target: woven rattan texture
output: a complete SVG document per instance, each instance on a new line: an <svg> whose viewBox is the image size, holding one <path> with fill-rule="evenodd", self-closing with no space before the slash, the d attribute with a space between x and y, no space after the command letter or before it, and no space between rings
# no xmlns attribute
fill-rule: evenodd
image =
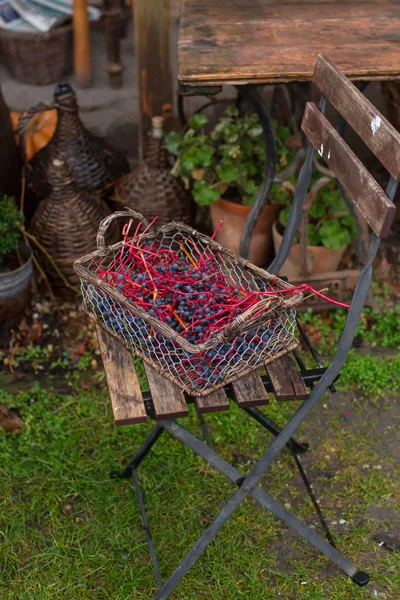
<svg viewBox="0 0 400 600"><path fill-rule="evenodd" d="M193 395L205 395L295 348L298 341L294 338L295 322L295 305L302 300L301 294L292 295L286 300L280 295L268 296L233 320L230 324L203 343L193 344L167 324L153 317L140 306L132 302L100 278L100 273L116 263L118 256L125 264L129 256L128 247L122 242L110 247L104 247L103 236L108 226L116 216L127 216L126 213L117 213L101 225L99 238L100 246L99 250L77 261L74 266L81 279L84 310L102 326L119 339L122 343L185 391ZM289 285L237 256L212 240L187 226L173 222L158 229L150 230L143 238L143 252L147 247L179 250L182 241L192 240L203 257L211 257L217 267L237 286L260 291L288 289Z"/></svg>
<svg viewBox="0 0 400 600"><path fill-rule="evenodd" d="M72 25L66 25L44 33L38 32L19 32L0 28L0 48L3 62L12 76L19 81L35 85L44 85L57 82L72 71Z"/></svg>
<svg viewBox="0 0 400 600"><path fill-rule="evenodd" d="M52 187L52 193L40 203L32 219L29 229L39 242L48 252L56 263L62 273L71 285L79 286L79 278L73 268L73 262L83 254L93 251L96 246L96 236L100 221L110 214L110 210L104 201L99 197L79 189L76 184L70 167L65 162L56 160L49 166L48 177ZM57 276L51 264L40 254L41 263L44 260L46 272L57 288L62 287L62 282Z"/></svg>
<svg viewBox="0 0 400 600"><path fill-rule="evenodd" d="M129 164L123 155L86 129L79 118L79 110L75 94L67 84L63 84L57 87L54 99L54 104L49 107L57 109L57 124L55 132L48 145L41 149L27 165L26 181L37 197L42 198L47 196L51 190L47 177L47 170L53 159L59 159L67 161L73 171L78 186L88 192L101 194L106 199L112 192L115 181L129 171ZM49 106L43 104L31 109L21 120L19 131L22 136L24 129L32 116Z"/></svg>
<svg viewBox="0 0 400 600"><path fill-rule="evenodd" d="M113 206L117 210L129 207L141 213L150 221L157 217L157 223L162 225L175 220L190 224L194 215L194 207L192 197L185 189L181 181L171 174L167 153L163 144L163 140L150 137L146 160L132 172L121 179L116 185Z"/></svg>

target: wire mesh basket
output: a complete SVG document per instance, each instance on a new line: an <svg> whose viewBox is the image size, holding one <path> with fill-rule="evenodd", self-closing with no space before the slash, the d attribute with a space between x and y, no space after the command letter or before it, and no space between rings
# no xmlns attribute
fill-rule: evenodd
<svg viewBox="0 0 400 600"><path fill-rule="evenodd" d="M101 222L97 239L99 249L73 263L80 278L83 297L83 309L100 325L136 354L189 395L204 396L260 367L297 347L298 343L295 337L295 307L302 299L302 293L292 292L289 284L244 260L206 236L183 224L173 222L158 228L151 228L142 216L133 210L115 213ZM112 246L105 246L105 234L112 221L119 217L135 219L146 229L133 243L127 239ZM151 269L154 273L153 286L158 274L171 279L171 285L163 297L152 291L149 277ZM222 285L237 299L228 307L222 304ZM132 290L132 298L126 297L126 289ZM156 265L155 256L163 258ZM132 258L133 247L137 254ZM185 285L190 278L192 285Z"/></svg>

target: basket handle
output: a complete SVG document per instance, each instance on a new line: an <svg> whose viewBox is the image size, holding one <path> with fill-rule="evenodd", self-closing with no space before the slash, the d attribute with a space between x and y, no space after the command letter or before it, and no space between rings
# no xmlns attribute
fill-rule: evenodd
<svg viewBox="0 0 400 600"><path fill-rule="evenodd" d="M54 109L54 105L50 104L46 104L41 102L22 113L18 122L17 131L18 136L20 140L20 147L24 163L27 162L26 148L25 141L25 133L28 125L32 118L37 114Z"/></svg>
<svg viewBox="0 0 400 600"><path fill-rule="evenodd" d="M105 238L107 231L111 224L114 219L128 217L136 220L141 222L147 228L149 225L148 221L139 213L128 207L123 211L119 211L112 214L102 220L99 226L97 237L97 246L100 251L106 247Z"/></svg>

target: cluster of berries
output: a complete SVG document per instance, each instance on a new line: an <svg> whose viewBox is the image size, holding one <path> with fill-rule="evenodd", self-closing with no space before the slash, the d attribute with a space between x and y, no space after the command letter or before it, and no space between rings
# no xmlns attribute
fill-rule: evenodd
<svg viewBox="0 0 400 600"><path fill-rule="evenodd" d="M164 323L190 343L196 345L205 342L232 322L233 319L260 300L259 292L251 290L249 286L239 286L222 270L218 257L209 249L201 254L189 251L185 241L181 242L177 252L160 247L156 241L147 240L140 245L135 253L123 254L106 270L99 270L100 277L108 284L151 316ZM124 338L130 344L169 371L173 377L190 381L190 385L196 389L201 390L226 380L230 371L240 370L250 363L261 364L277 324L270 321L225 343L216 345L205 352L188 352L175 342L154 329L151 325L90 284L89 289L92 308L105 326Z"/></svg>

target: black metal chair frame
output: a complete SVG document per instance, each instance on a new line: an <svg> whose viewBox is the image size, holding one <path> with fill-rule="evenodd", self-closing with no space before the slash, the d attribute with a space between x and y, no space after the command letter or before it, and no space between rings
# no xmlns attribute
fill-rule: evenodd
<svg viewBox="0 0 400 600"><path fill-rule="evenodd" d="M199 416L206 444L174 420L158 421L124 471L112 474L113 477L133 478L159 590L153 600L166 599L245 498L249 495L262 506L280 519L344 571L356 584L362 586L368 584L369 576L358 568L337 550L300 461L299 454L308 449L292 438L296 432L327 390L335 391L333 386L348 356L372 279L372 267L380 242L380 237L372 232L366 263L360 273L346 321L338 347L331 364L327 369L323 369L318 357L299 324L299 331L315 358L318 368L310 371L305 370L300 358L296 356L305 382L311 389L311 394L301 405L282 430L257 408L242 409L276 437L248 475L244 476L235 468L213 450L203 418ZM140 488L137 470L143 460L164 431L180 441L231 481L237 488L212 522L166 581L162 582ZM292 514L257 485L262 477L286 445L290 449L321 522L328 541ZM268 269L275 274L285 262L298 226L311 177L315 148L310 144L305 161L300 173L295 195L280 251ZM386 192L390 199L394 198L398 182L391 176ZM327 100L323 95L319 106L321 113L325 112ZM268 171L264 184L269 189L273 175ZM147 409L151 417L151 403ZM269 383L265 380L267 391Z"/></svg>

